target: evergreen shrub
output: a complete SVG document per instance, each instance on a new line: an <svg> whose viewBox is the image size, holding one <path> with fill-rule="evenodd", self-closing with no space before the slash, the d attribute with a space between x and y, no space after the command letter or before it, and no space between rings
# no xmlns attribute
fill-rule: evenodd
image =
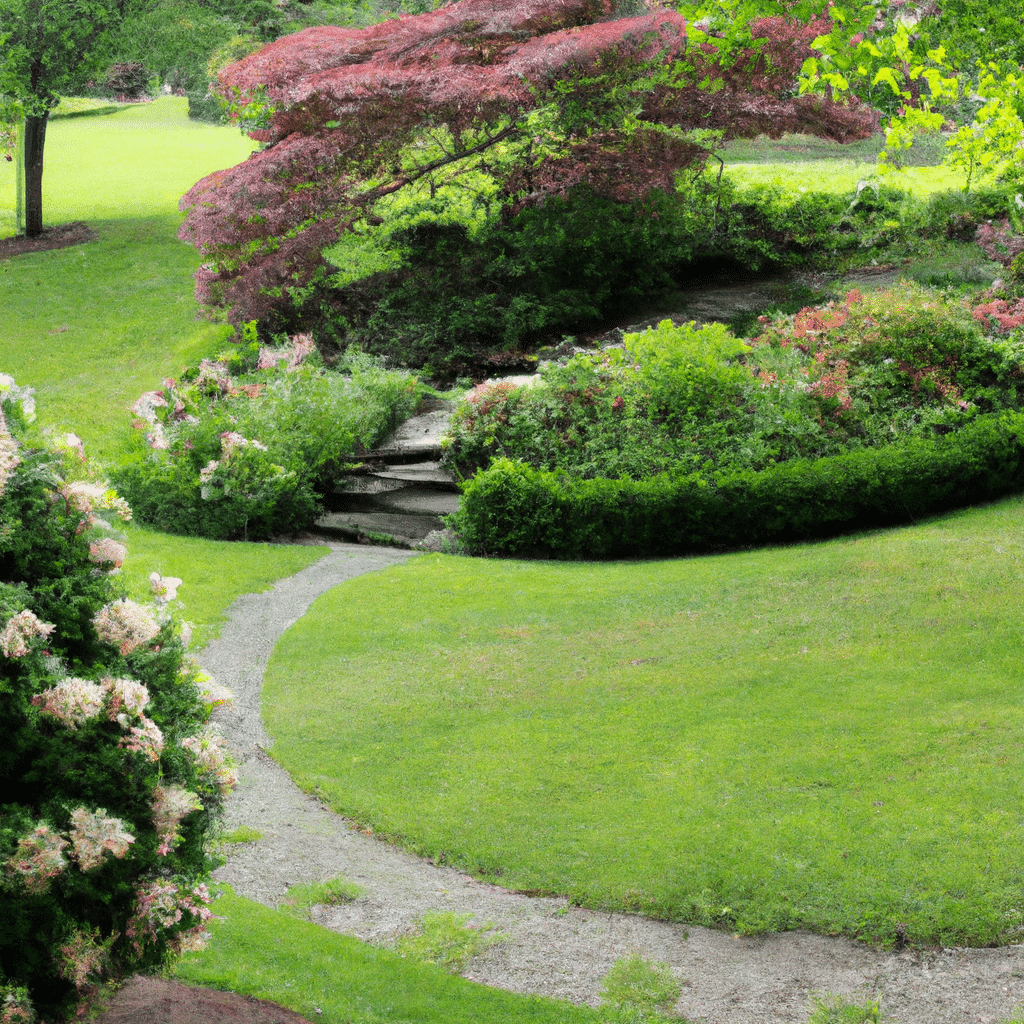
<svg viewBox="0 0 1024 1024"><path fill-rule="evenodd" d="M760 472L740 471L708 479L698 472L683 474L668 472L646 479L580 479L562 472L544 471L502 457L465 484L459 510L448 521L468 550L477 554L558 558L612 558L665 556L826 536L850 530L898 524L967 504L992 499L1024 487L1024 413L1006 412L979 417L959 431L933 439L911 438L883 449L864 449L824 459L788 462Z"/></svg>
<svg viewBox="0 0 1024 1024"><path fill-rule="evenodd" d="M161 965L171 954L203 944L210 899L205 883L212 862L205 848L221 803L236 778L222 738L207 721L213 706L227 699L185 654L185 636L169 611L179 580L152 576L155 603L146 606L126 599L115 575L127 552L111 520L132 516L126 502L104 484L89 478L81 442L72 434L52 447L26 439L32 395L0 375L0 717L5 724L0 769L0 1000L4 1021L63 1018L102 980Z"/></svg>

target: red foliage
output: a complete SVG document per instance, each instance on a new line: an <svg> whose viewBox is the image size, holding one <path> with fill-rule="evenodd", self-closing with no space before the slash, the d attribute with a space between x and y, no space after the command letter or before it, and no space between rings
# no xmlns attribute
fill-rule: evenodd
<svg viewBox="0 0 1024 1024"><path fill-rule="evenodd" d="M974 319L978 321L984 329L1004 334L1008 334L1017 328L1024 325L1024 298L1018 298L1011 302L1000 299L976 306L972 312Z"/></svg>
<svg viewBox="0 0 1024 1024"><path fill-rule="evenodd" d="M975 241L992 261L999 262L1008 267L1024 250L1024 237L1015 233L1007 218L994 223L990 221L979 226L975 234Z"/></svg>
<svg viewBox="0 0 1024 1024"><path fill-rule="evenodd" d="M683 18L667 8L623 20L610 17L610 0L516 0L462 0L426 14L396 19L362 30L323 27L284 37L222 72L218 88L241 105L270 101L269 126L250 134L269 145L236 167L207 176L180 201L187 217L180 233L209 259L197 276L197 297L231 307L234 320L263 316L291 290L309 282L322 262L321 251L372 209L374 202L435 170L506 142L519 154L501 182L509 211L585 182L604 194L626 202L673 186L675 172L706 159L706 152L671 131L675 126L721 128L730 137L801 130L843 141L868 135L876 123L869 110L791 94L795 77L823 23L801 26L770 18L755 27L763 47L721 57L711 44L690 47ZM544 106L558 112L563 152L536 163L524 122L528 113ZM409 165L408 147L426 127L444 127L452 140L451 151L429 165ZM639 110L640 127L623 131L625 119Z"/></svg>

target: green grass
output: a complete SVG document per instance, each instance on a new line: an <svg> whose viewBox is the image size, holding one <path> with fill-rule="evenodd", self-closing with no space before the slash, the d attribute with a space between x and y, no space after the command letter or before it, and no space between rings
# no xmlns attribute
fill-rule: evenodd
<svg viewBox="0 0 1024 1024"><path fill-rule="evenodd" d="M727 163L727 174L740 186L778 185L791 192L808 191L826 191L854 195L859 181L878 173L875 164L862 162L852 159L836 158L829 162L827 175L822 174L822 164L818 162L792 163ZM946 167L926 167L908 167L898 172L891 172L881 179L883 184L900 189L920 199L927 199L932 193L964 187L963 173Z"/></svg>
<svg viewBox="0 0 1024 1024"><path fill-rule="evenodd" d="M312 908L317 905L329 906L352 902L365 893L364 888L340 876L323 882L303 883L290 886L279 907L286 912L304 919L308 919Z"/></svg>
<svg viewBox="0 0 1024 1024"><path fill-rule="evenodd" d="M36 387L40 423L76 431L85 441L92 457L114 459L129 418L127 407L143 392L183 367L226 346L229 328L200 319L190 280L200 261L198 253L175 237L181 218L175 209L179 197L201 176L245 158L252 145L232 129L188 122L185 99L167 97L151 104L128 107L108 117L61 120L48 127L44 181L44 214L47 225L85 219L101 236L97 242L0 261L0 303L6 314L0 327L0 372L11 373L20 384ZM0 163L0 236L14 232L13 164Z"/></svg>
<svg viewBox="0 0 1024 1024"><path fill-rule="evenodd" d="M755 932L801 927L889 942L902 921L911 943L976 944L1009 940L1024 921L1019 794L1024 666L1021 618L1024 499L1018 497L907 528L810 545L686 560L624 564L549 564L424 556L380 575L353 580L321 598L277 645L265 679L264 714L276 756L303 788L317 791L334 809L415 850L516 889L568 895L578 903Z"/></svg>
<svg viewBox="0 0 1024 1024"><path fill-rule="evenodd" d="M218 635L229 607L240 595L262 592L271 588L277 580L293 575L322 558L328 551L327 547L261 543L241 543L172 536L131 524L126 530L128 554L123 570L125 584L132 598L143 601L151 599L149 573L183 579L178 594L180 617L194 624L193 647L201 647Z"/></svg>
<svg viewBox="0 0 1024 1024"><path fill-rule="evenodd" d="M554 1000L525 996L479 985L448 973L442 968L405 958L393 951L376 948L245 900L227 891L214 904L213 940L205 952L186 955L173 970L179 980L275 1001L312 1020L333 1024L490 1024L528 1024L582 1024L607 1020L607 1013Z"/></svg>

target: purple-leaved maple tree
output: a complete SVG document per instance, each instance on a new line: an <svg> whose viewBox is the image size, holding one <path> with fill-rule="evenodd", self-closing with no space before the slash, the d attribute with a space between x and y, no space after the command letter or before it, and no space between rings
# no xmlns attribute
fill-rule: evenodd
<svg viewBox="0 0 1024 1024"><path fill-rule="evenodd" d="M180 235L201 250L207 261L197 275L197 295L203 303L225 305L236 322L261 317L312 280L324 264L322 252L360 221L373 222L376 201L442 170L483 169L495 178L506 214L586 182L597 192L622 201L638 200L656 189L671 190L680 169L700 166L709 154L691 129L719 129L726 139L802 131L843 142L865 137L877 127L876 114L853 99L844 105L822 96L796 96L795 81L813 39L828 28L823 20L802 23L769 17L753 24L754 44L740 49L717 46L701 34L690 40L685 19L669 8L655 8L633 17L617 17L609 0L462 0L424 14L391 20L362 30L318 26L280 39L222 72L216 88L242 116L263 121L249 133L265 147L238 166L204 177L180 201L186 216ZM435 145L428 150L421 143L426 134Z"/></svg>

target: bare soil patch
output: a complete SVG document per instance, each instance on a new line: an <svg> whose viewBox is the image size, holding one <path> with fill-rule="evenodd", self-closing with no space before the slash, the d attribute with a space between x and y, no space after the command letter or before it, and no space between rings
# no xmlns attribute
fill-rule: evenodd
<svg viewBox="0 0 1024 1024"><path fill-rule="evenodd" d="M53 250L86 243L96 240L99 235L83 221L76 221L43 229L41 236L33 238L15 236L0 240L0 260L23 254Z"/></svg>

